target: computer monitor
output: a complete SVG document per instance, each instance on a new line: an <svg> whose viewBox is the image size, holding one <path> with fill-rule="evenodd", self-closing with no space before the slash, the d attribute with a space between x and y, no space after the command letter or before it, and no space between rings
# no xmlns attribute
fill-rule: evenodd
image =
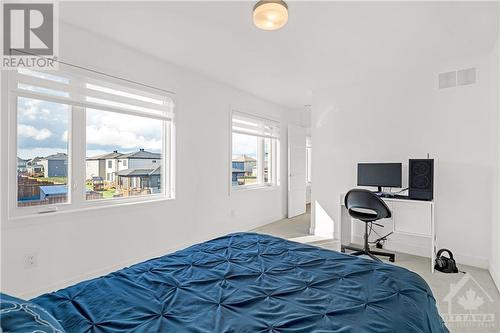
<svg viewBox="0 0 500 333"><path fill-rule="evenodd" d="M357 180L358 186L373 186L378 188L378 192L382 192L382 187L402 187L402 163L358 163L358 169Z"/></svg>

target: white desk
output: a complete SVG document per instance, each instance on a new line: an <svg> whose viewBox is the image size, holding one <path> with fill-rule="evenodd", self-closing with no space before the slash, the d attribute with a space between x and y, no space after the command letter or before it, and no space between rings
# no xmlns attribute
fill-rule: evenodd
<svg viewBox="0 0 500 333"><path fill-rule="evenodd" d="M391 198L381 198L386 202L392 213L392 217L388 219L384 219L377 222L385 226L382 228L374 225L372 234L369 240L372 241L379 237L377 233L383 236L392 231L384 247L389 250L423 256L430 258L431 272L434 272L434 262L436 251L436 242L434 208L434 201L428 201L412 200ZM362 237L364 233L364 223L353 219L349 215L344 203L345 194L341 194L339 200L340 207L338 221L340 221L340 238L341 244L353 243L362 244Z"/></svg>

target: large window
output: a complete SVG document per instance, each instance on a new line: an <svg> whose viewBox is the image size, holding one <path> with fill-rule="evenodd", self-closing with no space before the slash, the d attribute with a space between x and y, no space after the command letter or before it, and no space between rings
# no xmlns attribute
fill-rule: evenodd
<svg viewBox="0 0 500 333"><path fill-rule="evenodd" d="M278 164L279 146L279 123L269 120L234 111L232 113L232 136L231 159L231 184L233 188L243 188L276 185L279 184Z"/></svg>
<svg viewBox="0 0 500 333"><path fill-rule="evenodd" d="M9 138L12 146L18 147L9 154L11 169L9 185L11 194L10 207L13 216L90 207L105 204L124 203L173 197L172 153L173 123L173 103L171 98L155 91L105 77L90 76L84 71L69 70L51 71L47 73L21 69L9 74L10 111L9 116L11 127L16 129Z"/></svg>

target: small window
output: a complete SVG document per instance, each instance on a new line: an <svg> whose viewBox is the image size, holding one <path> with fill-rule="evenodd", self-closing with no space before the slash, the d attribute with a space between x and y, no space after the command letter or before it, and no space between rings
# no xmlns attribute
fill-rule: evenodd
<svg viewBox="0 0 500 333"><path fill-rule="evenodd" d="M108 160L108 168L111 169L112 167L112 160Z"/></svg>
<svg viewBox="0 0 500 333"><path fill-rule="evenodd" d="M127 167L127 160L123 160L122 165L124 166L122 167Z"/></svg>
<svg viewBox="0 0 500 333"><path fill-rule="evenodd" d="M274 185L278 185L278 170L279 128L279 123L269 120L234 111L232 113L232 138L231 161L231 173L230 177L232 188L238 188L253 187Z"/></svg>

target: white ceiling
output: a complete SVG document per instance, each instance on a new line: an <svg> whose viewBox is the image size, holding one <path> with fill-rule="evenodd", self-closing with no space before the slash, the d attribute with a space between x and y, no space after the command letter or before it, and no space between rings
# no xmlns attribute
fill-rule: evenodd
<svg viewBox="0 0 500 333"><path fill-rule="evenodd" d="M498 36L498 3L460 2L413 3L407 2L289 2L289 23L283 30L268 32L259 30L253 26L251 18L253 2L139 2L61 2L60 13L62 20L117 41L140 51L192 69L241 89L288 107L300 108L305 104L311 104L313 91L373 70L401 71L416 64L440 63L458 56L464 57L488 53Z"/></svg>

